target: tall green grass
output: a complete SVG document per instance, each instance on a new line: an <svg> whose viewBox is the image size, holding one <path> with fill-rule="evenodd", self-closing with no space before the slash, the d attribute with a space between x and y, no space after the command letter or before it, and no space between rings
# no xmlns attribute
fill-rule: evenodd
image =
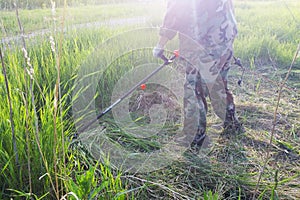
<svg viewBox="0 0 300 200"><path fill-rule="evenodd" d="M13 121L15 125L17 152L13 150L11 144L13 143L11 135L10 127L12 123L9 119L9 109L6 90L3 83L1 86L1 121L0 132L2 133L0 150L1 166L1 170L0 181L2 184L0 199L5 199L15 195L20 195L41 197L45 195L50 196L54 195L53 191L57 188L53 185L58 184L59 188L58 194L64 194L67 190L62 180L67 179L64 167L65 163L63 152L67 152L71 135L74 131L71 115L71 98L74 81L76 77L76 71L81 62L93 49L92 41L101 41L110 35L109 31L99 29L99 32L85 31L82 33L73 33L71 37L67 37L62 45L62 52L60 53L61 67L61 83L62 92L59 107L62 107L62 113L58 113L63 117L54 117L55 99L54 87L55 88L57 72L55 57L54 53L51 49L50 40L42 38L38 41L34 41L39 45L29 45L28 52L28 56L31 64L34 68L33 82L34 82L33 90L35 97L35 105L38 117L38 132L36 132L35 125L35 115L31 100L31 94L26 87L29 83L27 71L24 71L23 66L27 64L20 49L11 49L7 48L4 55L4 62L8 69L7 75L9 80L10 94L12 98L12 104L14 116ZM64 132L63 136L59 134L55 136L54 124L56 124L57 133ZM18 153L18 159L19 163L15 163L15 159L16 153ZM61 178L55 180L56 176ZM58 167L57 171L53 168ZM52 162L56 159L56 163Z"/></svg>

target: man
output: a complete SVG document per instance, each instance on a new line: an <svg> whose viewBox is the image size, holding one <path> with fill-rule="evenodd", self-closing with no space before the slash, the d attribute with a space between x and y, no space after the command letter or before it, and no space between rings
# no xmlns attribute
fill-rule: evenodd
<svg viewBox="0 0 300 200"><path fill-rule="evenodd" d="M226 131L236 131L241 129L241 125L235 115L235 106L232 95L227 86L227 74L229 70L229 64L233 54L233 42L236 35L237 31L232 2L231 0L168 0L167 9L162 26L160 30L160 38L158 44L153 50L153 55L158 58L163 54L166 43L178 34L179 40L180 55L186 70L186 82L184 88L184 126L183 130L186 141L191 141L191 147L197 151L199 150L206 136L206 123L207 105L206 98L208 94L215 112L224 122L223 126Z"/></svg>

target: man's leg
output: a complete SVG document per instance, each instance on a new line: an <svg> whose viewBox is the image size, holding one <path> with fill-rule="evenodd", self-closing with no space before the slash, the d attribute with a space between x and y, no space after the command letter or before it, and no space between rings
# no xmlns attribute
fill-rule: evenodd
<svg viewBox="0 0 300 200"><path fill-rule="evenodd" d="M229 131L233 131L233 132L242 130L242 125L238 120L236 116L235 108L234 99L232 94L228 88L228 73L230 68L229 66L229 62L231 58L232 53L230 51L228 55L228 59L226 59L224 63L219 63L223 65L223 66L216 80L212 90L211 99L216 113L224 122L224 126L223 124L224 130L225 132Z"/></svg>
<svg viewBox="0 0 300 200"><path fill-rule="evenodd" d="M191 145L192 149L196 151L197 152L199 151L205 139L206 135L206 127L207 123L206 119L207 113L208 108L206 98L208 95L208 90L205 82L201 77L200 73L198 71L197 76L196 87L195 91L198 103L200 105L199 116L199 122L197 131L193 141Z"/></svg>
<svg viewBox="0 0 300 200"><path fill-rule="evenodd" d="M226 112L223 127L225 132L229 132L232 131L234 132L239 131L237 132L243 131L243 129L242 125L237 118L236 115L234 100L233 96L231 92L228 88L227 83L227 76L229 69L229 67L224 67L220 73L220 76L222 80L224 87L226 95Z"/></svg>
<svg viewBox="0 0 300 200"><path fill-rule="evenodd" d="M186 81L184 89L184 126L183 131L187 138L189 142L191 141L190 147L191 147L193 151L199 151L200 148L205 138L206 128L206 120L207 106L205 97L205 93L203 91L201 83L201 78L199 72L194 68L188 66L186 70Z"/></svg>

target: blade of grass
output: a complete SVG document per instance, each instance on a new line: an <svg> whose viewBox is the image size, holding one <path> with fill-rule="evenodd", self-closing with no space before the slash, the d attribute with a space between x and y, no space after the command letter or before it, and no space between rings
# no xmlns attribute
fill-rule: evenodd
<svg viewBox="0 0 300 200"><path fill-rule="evenodd" d="M54 130L53 135L54 140L53 149L53 162L55 181L55 185L56 191L59 191L58 179L57 172L58 174L57 165L57 155L56 153L58 144L57 127L57 116L59 100L59 96L60 88L59 90L60 84L60 57L56 51L55 48L55 43L52 48L52 50L55 56L54 56L56 64L57 76L54 92L54 101L53 126ZM54 2L51 0L52 10L52 14L54 25L54 32L56 26L54 18L55 18L55 2Z"/></svg>
<svg viewBox="0 0 300 200"><path fill-rule="evenodd" d="M12 135L13 148L15 156L15 163L19 168L19 159L16 141L15 128L13 116L12 101L11 99L9 85L6 70L6 68L3 57L1 45L0 47L0 57L2 65L2 71L4 76L6 89L8 102L10 111L10 120Z"/></svg>

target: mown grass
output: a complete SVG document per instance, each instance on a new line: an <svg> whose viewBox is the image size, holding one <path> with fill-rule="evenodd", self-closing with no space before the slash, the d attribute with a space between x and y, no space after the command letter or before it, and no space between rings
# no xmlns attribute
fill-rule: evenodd
<svg viewBox="0 0 300 200"><path fill-rule="evenodd" d="M236 1L236 12L240 32L235 44L236 55L241 58L247 72L244 77L241 87L236 84L241 73L237 67L233 67L230 78L230 85L236 97L238 114L246 129L244 134L236 136L221 135L219 129L209 128L208 133L220 134L216 144L206 159L191 155L187 155L171 165L150 173L125 174L119 171L111 169L108 162L99 163L95 162L89 152L78 148L69 149L70 137L75 131L72 107L75 83L80 67L98 48L107 39L134 27L120 27L120 29L105 27L86 30L80 29L67 32L62 44L62 51L52 52L48 35L53 35L57 46L60 38L53 32L28 40L28 54L34 70L34 88L35 102L31 101L31 94L28 88L29 80L24 67L26 63L22 52L17 44L11 48L2 44L5 49L4 56L13 108L13 123L10 119L6 90L4 84L4 76L0 76L1 109L0 178L1 185L0 199L24 197L52 199L66 195L70 198L90 199L94 198L103 199L211 199L251 199L269 148L271 153L258 188L256 199L299 199L300 154L299 143L300 132L299 115L299 61L297 61L290 79L284 90L277 116L275 137L269 147L269 142L278 92L278 84L286 73L299 42L299 13L296 8L300 4L295 1L288 1L289 11L281 1ZM99 105L98 112L110 105L110 98L115 84L123 74L144 63L159 63L151 56L151 47L128 52L125 47L131 48L135 37L131 37L123 44L118 43L91 63L96 66L106 64L115 55L120 55L105 71L98 85L98 95L95 101ZM140 8L132 4L108 5L93 8L89 7L68 9L67 24L79 23L97 20L145 15L154 17L145 26L158 25L163 15L163 8L157 10L158 4L154 3L153 7L142 4ZM102 121L113 139L118 139L120 143L129 148L148 152L161 147L152 141L143 141L123 132L113 123L112 115L108 114ZM22 11L20 15L26 32L44 28L52 29L52 23L39 16L50 17L51 10ZM53 115L55 107L55 87L58 74L55 54L59 52L61 67L60 74L61 98L59 104L62 110L55 119ZM17 32L17 25L13 21L14 13L4 13L8 18L1 17L7 31L1 34L8 35ZM15 123L18 162L15 158L16 152L12 149L13 140L10 126ZM213 113L209 113L208 125L219 124ZM145 36L145 44L154 42L155 37L150 40ZM62 10L57 10L57 18L59 23ZM38 118L36 122L33 104L35 104ZM93 15L87 15L85 11L92 11ZM38 121L38 133L34 126ZM29 24L29 19L37 22ZM54 135L55 131L63 134Z"/></svg>

